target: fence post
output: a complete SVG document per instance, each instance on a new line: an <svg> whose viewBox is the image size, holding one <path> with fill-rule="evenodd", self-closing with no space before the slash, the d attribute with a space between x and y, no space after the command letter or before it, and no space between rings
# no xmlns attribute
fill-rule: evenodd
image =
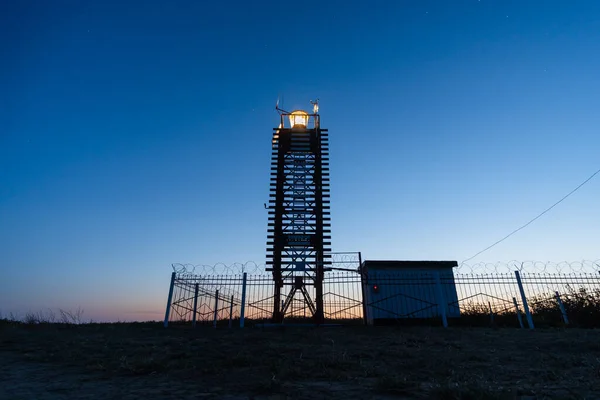
<svg viewBox="0 0 600 400"><path fill-rule="evenodd" d="M230 304L229 322L229 329L233 328L232 327L232 317L233 311L234 297L232 294Z"/></svg>
<svg viewBox="0 0 600 400"><path fill-rule="evenodd" d="M491 304L492 303L488 301L488 303L490 314L490 324L493 325L494 323L494 315L493 310Z"/></svg>
<svg viewBox="0 0 600 400"><path fill-rule="evenodd" d="M195 327L196 327L197 310L197 306L199 290L199 284L197 283L196 282L195 287L193 309L192 326Z"/></svg>
<svg viewBox="0 0 600 400"><path fill-rule="evenodd" d="M176 276L176 272L174 271L173 270L171 277L170 287L169 291L168 298L165 315L164 324L164 328L168 327L169 316L171 307L173 293L175 280Z"/></svg>
<svg viewBox="0 0 600 400"><path fill-rule="evenodd" d="M219 290L217 289L215 293L214 313L213 325L213 329L214 327L216 330L217 325L218 307L218 302Z"/></svg>
<svg viewBox="0 0 600 400"><path fill-rule="evenodd" d="M246 271L243 273L242 290L241 305L240 316L240 328L244 327L245 310L246 296L247 275Z"/></svg>
<svg viewBox="0 0 600 400"><path fill-rule="evenodd" d="M520 325L520 328L523 329L524 327L521 314L519 309L517 301L515 297L513 297L513 301L515 308L518 321Z"/></svg>
<svg viewBox="0 0 600 400"><path fill-rule="evenodd" d="M565 325L567 325L570 323L569 322L565 308L563 303L561 299L558 291L556 291L555 294L556 299L560 309Z"/></svg>
<svg viewBox="0 0 600 400"><path fill-rule="evenodd" d="M362 302L363 320L364 326L368 325L367 310L367 303L366 305L367 300L365 290L368 284L368 278L367 271L363 268L362 257L362 253L358 251L359 267L359 272L361 279L361 288Z"/></svg>
<svg viewBox="0 0 600 400"><path fill-rule="evenodd" d="M517 270L516 269L515 274L516 278L523 304L529 328L534 330L534 325L530 311L528 305L527 300L522 283L519 271Z"/></svg>
<svg viewBox="0 0 600 400"><path fill-rule="evenodd" d="M442 318L442 321L444 328L447 328L448 326L446 311L446 307L440 276L439 271L433 271L433 273L437 290L437 299L439 306L440 313Z"/></svg>

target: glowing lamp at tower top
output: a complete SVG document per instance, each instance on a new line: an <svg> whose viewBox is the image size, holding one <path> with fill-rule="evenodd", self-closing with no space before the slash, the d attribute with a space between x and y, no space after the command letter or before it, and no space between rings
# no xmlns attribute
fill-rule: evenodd
<svg viewBox="0 0 600 400"><path fill-rule="evenodd" d="M289 113L290 125L294 128L303 128L307 127L308 123L309 116L307 112L300 110L296 110L298 111L293 111L290 115Z"/></svg>

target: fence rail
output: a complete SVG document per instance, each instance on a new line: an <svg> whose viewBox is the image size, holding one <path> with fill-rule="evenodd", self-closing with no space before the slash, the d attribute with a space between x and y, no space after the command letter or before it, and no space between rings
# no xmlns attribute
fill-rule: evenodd
<svg viewBox="0 0 600 400"><path fill-rule="evenodd" d="M371 319L403 321L425 318L432 323L483 325L499 325L529 328L544 326L571 326L600 327L600 270L571 270L565 273L529 272L518 269L509 272L467 273L457 272L436 278L435 274L422 274L363 279L351 255L342 260L347 268L326 272L323 297L325 318L330 321L353 320L361 324ZM222 326L231 326L245 320L265 322L271 318L274 298L272 276L264 273L210 274L198 274L184 268L174 271L172 281L172 293L169 300L165 321ZM285 318L308 318L311 314L307 304L296 297L290 304ZM315 298L314 288L307 286L309 297Z"/></svg>

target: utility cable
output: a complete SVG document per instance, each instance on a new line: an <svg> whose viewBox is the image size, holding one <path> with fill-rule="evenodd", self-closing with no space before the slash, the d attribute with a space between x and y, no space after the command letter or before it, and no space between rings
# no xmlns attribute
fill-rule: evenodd
<svg viewBox="0 0 600 400"><path fill-rule="evenodd" d="M535 221L548 212L567 198L574 193L593 178L600 173L600 169L595 172L583 182L570 192L558 201L531 220L522 226L516 229L501 239L472 256L461 262L462 264L474 258L493 247L507 239L511 236L523 229Z"/></svg>

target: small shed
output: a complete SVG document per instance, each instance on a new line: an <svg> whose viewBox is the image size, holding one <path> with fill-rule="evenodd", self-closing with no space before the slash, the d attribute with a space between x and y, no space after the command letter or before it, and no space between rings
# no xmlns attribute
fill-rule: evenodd
<svg viewBox="0 0 600 400"><path fill-rule="evenodd" d="M453 268L459 264L455 261L392 261L368 260L363 262L361 266L364 312L367 324L374 325L388 323L393 321L402 322L440 318L444 312L447 318L456 318L460 316L457 293L454 279Z"/></svg>

